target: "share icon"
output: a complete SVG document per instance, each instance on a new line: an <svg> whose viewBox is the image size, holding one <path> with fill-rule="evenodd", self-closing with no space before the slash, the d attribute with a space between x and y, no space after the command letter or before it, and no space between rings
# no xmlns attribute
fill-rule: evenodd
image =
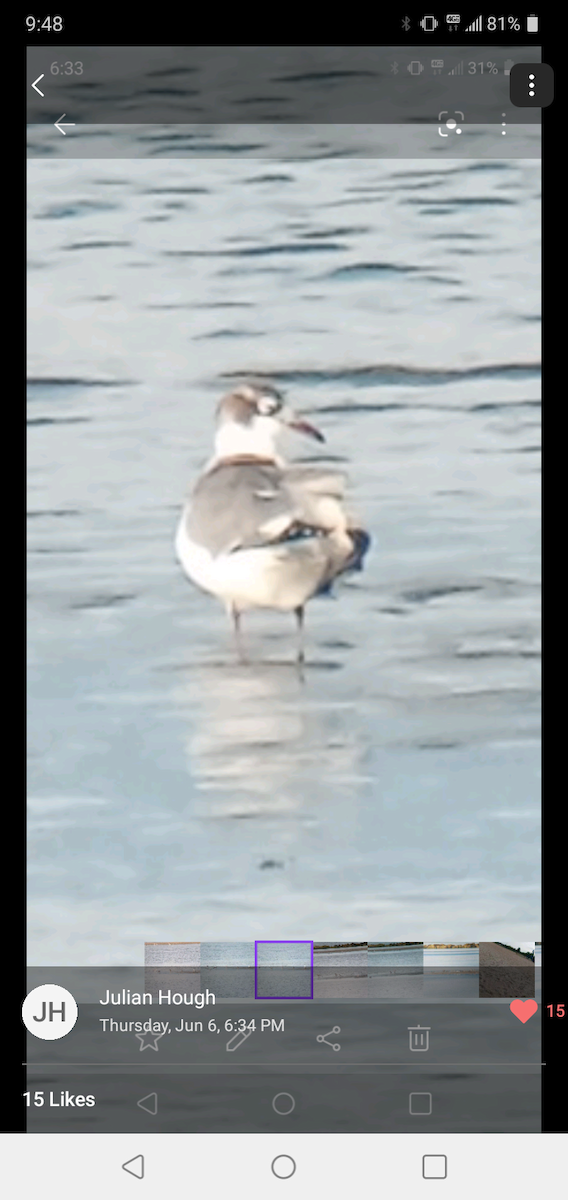
<svg viewBox="0 0 568 1200"><path fill-rule="evenodd" d="M318 1043L324 1043L330 1046L334 1051L338 1051L342 1048L339 1043L332 1043L327 1040L329 1035L334 1035L341 1032L340 1026L335 1026L325 1034L319 1034L316 1039Z"/></svg>

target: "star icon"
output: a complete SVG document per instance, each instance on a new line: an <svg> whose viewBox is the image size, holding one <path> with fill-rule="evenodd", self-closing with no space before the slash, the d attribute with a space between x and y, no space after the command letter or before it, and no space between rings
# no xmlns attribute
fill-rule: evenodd
<svg viewBox="0 0 568 1200"><path fill-rule="evenodd" d="M134 1036L140 1041L140 1051L150 1048L157 1052L159 1048L157 1043L162 1036L163 1038L165 1030L156 1034L149 1032L138 1033Z"/></svg>

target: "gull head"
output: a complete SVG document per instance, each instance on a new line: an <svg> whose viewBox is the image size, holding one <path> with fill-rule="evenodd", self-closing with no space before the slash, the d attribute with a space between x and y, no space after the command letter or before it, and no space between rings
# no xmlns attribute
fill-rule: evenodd
<svg viewBox="0 0 568 1200"><path fill-rule="evenodd" d="M274 387L247 383L239 386L220 401L217 411L217 428L215 440L216 459L242 455L275 459L278 440L284 429L291 429L321 442L325 440L321 432L295 412L286 404L282 395Z"/></svg>

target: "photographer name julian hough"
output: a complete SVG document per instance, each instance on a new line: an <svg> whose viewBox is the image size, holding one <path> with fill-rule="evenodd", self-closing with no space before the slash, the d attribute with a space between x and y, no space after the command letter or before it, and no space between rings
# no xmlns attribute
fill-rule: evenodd
<svg viewBox="0 0 568 1200"><path fill-rule="evenodd" d="M171 990L159 991L156 999L151 993L130 992L127 988L117 992L106 991L106 997L98 1002L103 1005L111 1004L116 1005L151 1005L155 1003L167 1005L171 1004L193 1006L201 1008L207 1005L216 1003L215 994L207 989L205 993L172 992Z"/></svg>

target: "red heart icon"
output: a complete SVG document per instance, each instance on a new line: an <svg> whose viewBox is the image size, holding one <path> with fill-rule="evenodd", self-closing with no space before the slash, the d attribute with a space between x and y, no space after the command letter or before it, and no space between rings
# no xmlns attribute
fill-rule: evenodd
<svg viewBox="0 0 568 1200"><path fill-rule="evenodd" d="M515 999L510 1005L510 1010L522 1023L526 1023L537 1010L538 1006L537 1002L533 999L525 999L527 1000Z"/></svg>

